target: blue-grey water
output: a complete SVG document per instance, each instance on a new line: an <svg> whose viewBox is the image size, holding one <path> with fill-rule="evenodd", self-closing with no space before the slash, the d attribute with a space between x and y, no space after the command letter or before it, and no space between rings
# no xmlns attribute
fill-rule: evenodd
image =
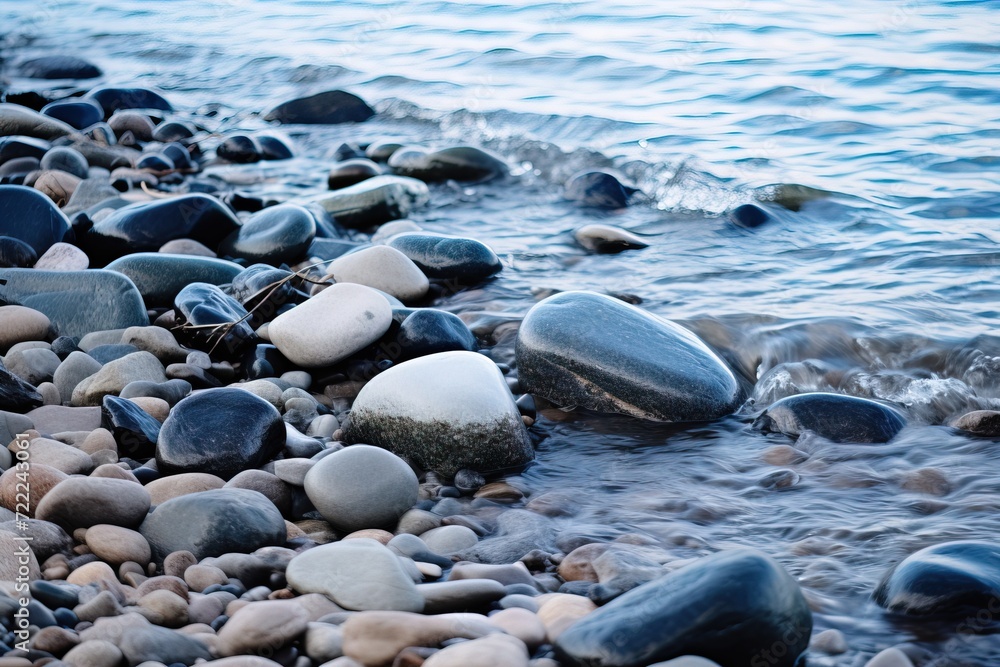
<svg viewBox="0 0 1000 667"><path fill-rule="evenodd" d="M1000 6L991 1L885 0L800 1L702 0L696 3L598 2L298 1L0 2L1 29L20 54L82 54L105 68L107 82L160 87L179 110L220 132L264 127L258 114L291 97L340 86L371 100L380 115L365 124L294 130L299 158L286 163L212 170L244 190L289 198L322 189L333 151L341 142L394 139L431 146L467 143L487 146L515 165L516 179L499 185L434 187L431 207L411 217L428 229L474 236L495 247L507 265L498 280L437 304L459 314L494 346L493 357L510 362L515 324L536 299L554 290L581 289L636 295L651 312L687 323L756 383L756 408L790 393L824 389L895 401L907 410L910 424L887 445L844 446L808 437L796 443L806 460L782 464L769 449L789 439L750 432L744 415L689 429L667 429L628 419L546 411L533 430L541 437L537 464L512 482L535 494L559 489L574 493L579 512L559 526L602 534L643 533L686 558L735 544L753 545L777 557L800 581L815 611L817 629L840 628L851 649L842 657L811 653L809 665L859 666L884 647L912 641L921 666L994 665L1000 662L998 635L957 636L953 628L894 622L868 599L888 566L920 547L952 539L1000 540L1000 444L968 438L945 425L970 409L1000 407L1000 288ZM587 212L561 199L560 186L568 175L585 167L615 167L645 193L633 207L613 213ZM612 256L587 254L572 241L570 231L591 221L619 225L647 237L649 249ZM732 226L724 213L742 203L791 195L803 201L773 224L749 232ZM791 491L766 490L758 481L784 466L802 478ZM811 367L772 368L817 359Z"/></svg>

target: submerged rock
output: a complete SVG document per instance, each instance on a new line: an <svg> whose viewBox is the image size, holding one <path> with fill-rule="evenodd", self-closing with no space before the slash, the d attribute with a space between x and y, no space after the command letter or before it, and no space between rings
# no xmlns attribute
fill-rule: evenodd
<svg viewBox="0 0 1000 667"><path fill-rule="evenodd" d="M426 232L405 232L393 236L386 241L386 245L398 250L408 257L430 278L454 281L463 285L474 285L500 272L503 268L499 258L488 246L476 240Z"/></svg>
<svg viewBox="0 0 1000 667"><path fill-rule="evenodd" d="M91 332L127 328L133 326L148 326L149 322L143 299L129 278L117 272L104 270L68 271L48 271L33 269L0 269L0 301L29 307L46 314L56 335L81 337Z"/></svg>
<svg viewBox="0 0 1000 667"><path fill-rule="evenodd" d="M176 551L189 551L198 559L232 553L249 553L266 546L279 546L285 543L286 527L280 513L271 501L257 491L235 488L222 488L179 496L166 501L155 507L140 526L139 531L150 543L155 561L160 562L169 554Z"/></svg>
<svg viewBox="0 0 1000 667"><path fill-rule="evenodd" d="M618 253L625 250L645 248L649 246L637 236L621 228L609 225L591 224L577 229L574 233L575 240L586 249L601 253Z"/></svg>
<svg viewBox="0 0 1000 667"><path fill-rule="evenodd" d="M382 175L365 180L351 186L320 195L312 200L336 220L339 225L355 229L368 229L390 221L407 217L411 212L425 205L429 200L429 190L423 182L416 179L390 175Z"/></svg>
<svg viewBox="0 0 1000 667"><path fill-rule="evenodd" d="M993 610L1000 595L1000 544L970 541L955 541L928 547L911 555L896 565L886 574L873 595L875 602L891 611L914 616L951 616L960 617L981 610Z"/></svg>
<svg viewBox="0 0 1000 667"><path fill-rule="evenodd" d="M417 178L426 182L442 182L448 180L463 182L479 182L491 180L509 174L509 169L503 160L481 149L467 146L458 146L431 152L410 148L395 151L388 160L388 165L393 172L399 175Z"/></svg>
<svg viewBox="0 0 1000 667"><path fill-rule="evenodd" d="M353 405L347 435L349 442L373 444L387 449L424 467L449 476L464 468L487 472L519 467L533 460L533 450L529 436L501 372L491 360L476 353L459 351L434 354L402 363L380 374L362 388Z"/></svg>
<svg viewBox="0 0 1000 667"><path fill-rule="evenodd" d="M544 397L560 406L578 406L604 412L616 412L651 420L677 422L710 420L730 414L738 407L742 394L739 384L726 364L696 336L683 327L613 298L590 292L564 292L545 299L530 310L519 329L516 345L516 356L521 386L527 391Z"/></svg>
<svg viewBox="0 0 1000 667"><path fill-rule="evenodd" d="M807 648L812 629L812 617L804 596L795 581L770 557L749 549L737 549L702 558L659 579L633 589L578 621L557 637L554 648L565 665L596 667L643 667L652 663L688 655L702 656L729 667L751 665L758 661L777 667L793 667Z"/></svg>
<svg viewBox="0 0 1000 667"><path fill-rule="evenodd" d="M31 247L39 257L54 244L63 240L70 228L69 221L50 199L35 189L18 185L0 185L0 235L19 240Z"/></svg>
<svg viewBox="0 0 1000 667"><path fill-rule="evenodd" d="M97 66L86 60L75 56L61 55L49 55L27 60L20 63L17 68L20 75L28 78L54 80L59 79L90 79L100 77L103 73Z"/></svg>
<svg viewBox="0 0 1000 667"><path fill-rule="evenodd" d="M151 109L167 111L173 111L172 106L163 96L156 92L145 88L125 88L101 87L94 89L87 93L86 97L96 100L105 111L106 117L110 117L114 112L125 109Z"/></svg>
<svg viewBox="0 0 1000 667"><path fill-rule="evenodd" d="M102 265L127 254L141 252L155 252L168 241L184 238L195 240L214 250L225 237L239 229L239 222L233 213L216 199L202 194L191 194L172 198L134 204L121 208L98 222L81 238L81 246L96 265Z"/></svg>
<svg viewBox="0 0 1000 667"><path fill-rule="evenodd" d="M754 427L766 432L773 431L796 437L807 431L811 431L833 442L880 443L890 441L906 425L903 416L895 409L874 401L847 395L817 392L795 395L777 401L756 419Z"/></svg>
<svg viewBox="0 0 1000 667"><path fill-rule="evenodd" d="M597 208L612 209L625 208L628 204L628 199L636 190L630 187L624 186L614 175L599 171L589 171L574 175L565 185L564 193L566 198L584 205Z"/></svg>
<svg viewBox="0 0 1000 667"><path fill-rule="evenodd" d="M157 463L160 471L166 474L189 472L205 472L227 479L246 469L258 467L279 453L285 442L285 428L279 412L270 403L247 391L234 388L207 389L181 400L172 410L160 430L156 452Z"/></svg>
<svg viewBox="0 0 1000 667"><path fill-rule="evenodd" d="M337 124L349 122L363 122L375 114L374 110L358 96L341 90L333 90L302 98L298 98L281 104L266 114L264 120L275 121L284 124Z"/></svg>
<svg viewBox="0 0 1000 667"><path fill-rule="evenodd" d="M953 421L951 425L955 428L977 436L988 437L995 437L1000 436L1000 411L988 410L977 410L965 414Z"/></svg>

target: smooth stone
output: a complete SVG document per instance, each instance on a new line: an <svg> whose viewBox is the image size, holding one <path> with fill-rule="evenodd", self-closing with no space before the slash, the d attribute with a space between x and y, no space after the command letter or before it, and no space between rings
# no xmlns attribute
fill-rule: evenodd
<svg viewBox="0 0 1000 667"><path fill-rule="evenodd" d="M17 185L0 185L0 236L5 236L20 240L29 245L39 257L54 244L63 241L71 225L65 214L46 196L33 188Z"/></svg>
<svg viewBox="0 0 1000 667"><path fill-rule="evenodd" d="M409 220L397 220L382 224L370 238L372 244L386 244L390 238L398 234L409 232L417 232L422 231L422 228L414 222Z"/></svg>
<svg viewBox="0 0 1000 667"><path fill-rule="evenodd" d="M460 613L431 616L395 611L364 611L350 616L342 626L344 654L366 667L389 667L400 652L407 647L436 647L449 640L460 638L465 639L477 639L498 632L498 628L489 623L486 618L477 614L464 614Z"/></svg>
<svg viewBox="0 0 1000 667"><path fill-rule="evenodd" d="M327 181L328 189L335 190L350 186L368 179L383 174L380 166L374 162L365 158L354 158L340 162L333 166L328 174Z"/></svg>
<svg viewBox="0 0 1000 667"><path fill-rule="evenodd" d="M81 179L87 179L89 172L89 165L83 155L74 149L64 146L56 146L48 151L41 159L39 167L43 170L57 170L69 173Z"/></svg>
<svg viewBox="0 0 1000 667"><path fill-rule="evenodd" d="M40 256L33 266L37 270L60 271L82 271L89 268L89 259L85 253L75 246L60 242L54 244Z"/></svg>
<svg viewBox="0 0 1000 667"><path fill-rule="evenodd" d="M189 351L178 344L175 337L169 330L156 326L149 326L145 327L130 327L123 332L121 340L122 344L132 345L141 350L149 352L164 364L183 361L187 358Z"/></svg>
<svg viewBox="0 0 1000 667"><path fill-rule="evenodd" d="M143 252L126 255L108 264L105 269L120 272L130 278L142 296L146 306L152 308L172 306L179 293L191 283L205 283L217 286L231 283L235 276L245 269L241 266L227 260L187 255L170 254L162 252Z"/></svg>
<svg viewBox="0 0 1000 667"><path fill-rule="evenodd" d="M432 614L479 610L504 597L506 593L504 585L496 581L488 579L466 579L451 581L421 584L417 585L417 589L424 599L424 614Z"/></svg>
<svg viewBox="0 0 1000 667"><path fill-rule="evenodd" d="M396 338L397 342L402 349L403 358L414 358L447 351L474 351L478 348L476 339L465 323L457 316L449 312L430 308L416 310L407 316L400 325Z"/></svg>
<svg viewBox="0 0 1000 667"><path fill-rule="evenodd" d="M149 482L145 487L150 494L152 506L159 505L173 498L185 495L223 488L226 484L225 480L210 474L199 472L191 472L167 476Z"/></svg>
<svg viewBox="0 0 1000 667"><path fill-rule="evenodd" d="M255 138L245 135L236 134L228 137L217 147L216 152L217 157L221 159L232 163L245 164L254 163L261 160L261 147Z"/></svg>
<svg viewBox="0 0 1000 667"><path fill-rule="evenodd" d="M274 475L284 482L297 486L303 486L308 472L315 466L317 462L311 459L303 458L288 458L274 461Z"/></svg>
<svg viewBox="0 0 1000 667"><path fill-rule="evenodd" d="M503 268L499 258L492 249L477 240L419 231L396 234L384 242L400 251L414 262L429 278L453 281L460 285L475 285L500 272Z"/></svg>
<svg viewBox="0 0 1000 667"><path fill-rule="evenodd" d="M72 99L59 100L48 104L40 110L40 113L64 122L78 130L83 130L104 120L104 111L95 101L82 98L70 98Z"/></svg>
<svg viewBox="0 0 1000 667"><path fill-rule="evenodd" d="M28 268L33 266L38 260L38 255L32 247L23 241L9 236L0 236L0 268Z"/></svg>
<svg viewBox="0 0 1000 667"><path fill-rule="evenodd" d="M996 437L1000 436L1000 411L990 410L978 410L964 414L952 422L951 426L955 428L977 436L986 437ZM0 311L4 310L0 307Z"/></svg>
<svg viewBox="0 0 1000 667"><path fill-rule="evenodd" d="M212 249L217 248L222 240L239 228L239 221L229 209L212 197L202 194L189 194L167 199L132 204L115 211L95 224L80 240L81 246L95 264L102 266L124 255L139 252L155 252L168 241L184 238L193 239Z"/></svg>
<svg viewBox="0 0 1000 667"><path fill-rule="evenodd" d="M382 175L365 180L354 185L313 197L311 201L317 204L341 226L353 229L368 229L390 221L408 217L410 213L427 204L429 200L429 191L426 184L416 179L391 175Z"/></svg>
<svg viewBox="0 0 1000 667"><path fill-rule="evenodd" d="M21 136L27 136L45 140L50 140L73 134L76 130L64 122L41 114L24 106L11 103L1 103L0 108L0 137Z"/></svg>
<svg viewBox="0 0 1000 667"><path fill-rule="evenodd" d="M907 655L897 648L890 648L882 651L874 656L872 659L865 663L865 667L913 667L913 664Z"/></svg>
<svg viewBox="0 0 1000 667"><path fill-rule="evenodd" d="M637 667L686 655L699 655L725 665L749 664L766 651L774 658L774 667L793 667L807 648L812 628L812 617L805 599L796 582L771 558L750 549L736 549L701 558L661 578L629 591L573 624L555 639L555 649L560 661L568 665L594 665ZM772 649L775 645L782 647L780 654Z"/></svg>
<svg viewBox="0 0 1000 667"><path fill-rule="evenodd" d="M697 656L684 656L668 661L656 663L648 667L720 667L716 662Z"/></svg>
<svg viewBox="0 0 1000 667"><path fill-rule="evenodd" d="M291 142L287 137L280 137L267 134L262 134L255 137L260 147L261 153L261 159L269 161L282 160L291 159L294 155Z"/></svg>
<svg viewBox="0 0 1000 667"><path fill-rule="evenodd" d="M0 523L0 530L31 538L29 546L41 564L53 556L59 554L65 555L70 554L74 544L73 539L58 525L50 522L33 519L27 519L27 528L13 520Z"/></svg>
<svg viewBox="0 0 1000 667"><path fill-rule="evenodd" d="M58 356L48 348L29 348L15 351L11 350L3 360L4 364L8 371L14 373L29 384L37 387L44 382L50 382L54 373L58 368L61 362Z"/></svg>
<svg viewBox="0 0 1000 667"><path fill-rule="evenodd" d="M120 343L118 344L108 344L96 346L86 352L103 365L113 361L119 360L128 355L140 351L137 347Z"/></svg>
<svg viewBox="0 0 1000 667"><path fill-rule="evenodd" d="M249 603L231 616L229 620L218 632L217 652L223 656L231 656L247 654L259 654L275 651L295 641L306 632L310 616L297 602L289 600L268 600Z"/></svg>
<svg viewBox="0 0 1000 667"><path fill-rule="evenodd" d="M282 124L337 124L349 122L363 122L375 114L374 110L359 97L343 90L333 90L293 100L280 104L265 115L264 120L278 122Z"/></svg>
<svg viewBox="0 0 1000 667"><path fill-rule="evenodd" d="M38 431L43 434L52 434L70 431L90 431L100 427L101 416L100 408L95 406L88 407L44 406L27 413Z"/></svg>
<svg viewBox="0 0 1000 667"><path fill-rule="evenodd" d="M626 250L647 248L648 244L632 233L618 227L599 224L591 224L580 228L574 231L574 237L577 242L586 249L601 253L618 253Z"/></svg>
<svg viewBox="0 0 1000 667"><path fill-rule="evenodd" d="M111 185L110 179L102 176L91 176L78 184L69 201L63 208L63 212L69 216L76 216L82 213L90 217L98 217L109 215L111 211L125 206L129 203L120 196L120 192ZM78 249L80 253L86 255L83 251ZM89 267L89 256L87 259Z"/></svg>
<svg viewBox="0 0 1000 667"><path fill-rule="evenodd" d="M564 190L564 195L568 200L575 201L585 206L606 209L618 209L627 207L629 196L637 190L622 184L616 176L605 172L598 171L580 172L572 177L567 181Z"/></svg>
<svg viewBox="0 0 1000 667"><path fill-rule="evenodd" d="M522 640L503 634L498 634L482 638L453 644L430 656L423 664L427 667L528 667L529 661L528 652Z"/></svg>
<svg viewBox="0 0 1000 667"><path fill-rule="evenodd" d="M839 655L847 652L849 648L846 638L842 632L836 629L828 629L814 635L810 643L810 650L822 652L831 655Z"/></svg>
<svg viewBox="0 0 1000 667"><path fill-rule="evenodd" d="M375 444L424 467L450 477L463 467L485 473L523 466L533 459L533 449L529 436L501 372L491 360L476 353L459 351L435 354L404 362L378 375L362 388L353 405L346 437L349 442Z"/></svg>
<svg viewBox="0 0 1000 667"><path fill-rule="evenodd" d="M420 539L426 543L428 549L435 553L445 555L457 552L476 545L479 540L478 535L468 527L457 525L449 525L435 528L419 535Z"/></svg>
<svg viewBox="0 0 1000 667"><path fill-rule="evenodd" d="M311 502L330 524L344 532L395 525L401 516L417 502L419 485L416 475L402 459L383 449L366 445L354 445L328 455L315 464L305 476L304 485L305 491Z"/></svg>
<svg viewBox="0 0 1000 667"><path fill-rule="evenodd" d="M237 388L251 393L265 400L276 408L281 409L283 405L281 388L274 383L267 380L256 380L248 382L232 385L233 388Z"/></svg>
<svg viewBox="0 0 1000 667"><path fill-rule="evenodd" d="M239 302L214 285L197 281L184 287L175 298L175 310L180 327L176 329L179 340L192 347L201 348L231 358L247 346L259 340L247 320L248 312Z"/></svg>
<svg viewBox="0 0 1000 667"><path fill-rule="evenodd" d="M286 569L286 579L292 588L301 593L322 593L345 609L361 611L368 610L423 611L424 599L394 553L374 539L360 538L313 547L294 557Z"/></svg>
<svg viewBox="0 0 1000 667"><path fill-rule="evenodd" d="M118 526L107 524L98 524L88 527L86 534L86 543L89 549L103 561L117 567L124 563L129 561L144 565L151 561L151 552L148 542L138 532Z"/></svg>
<svg viewBox="0 0 1000 667"><path fill-rule="evenodd" d="M176 239L167 242L160 247L158 252L169 254L204 257L214 258L218 256L216 253L201 243L190 239Z"/></svg>
<svg viewBox="0 0 1000 667"><path fill-rule="evenodd" d="M137 460L145 460L154 456L161 425L158 421L148 414L138 405L130 400L109 395L104 397L102 404L102 427L111 432L117 445L117 455Z"/></svg>
<svg viewBox="0 0 1000 667"><path fill-rule="evenodd" d="M122 652L114 643L103 640L92 640L82 642L73 647L63 656L62 661L72 667L118 667L124 659Z"/></svg>
<svg viewBox="0 0 1000 667"><path fill-rule="evenodd" d="M150 506L150 495L142 485L124 480L100 477L72 477L59 483L46 494L38 504L35 514L37 519L55 523L70 531L99 524L108 524L129 528L137 527L145 518Z"/></svg>
<svg viewBox="0 0 1000 667"><path fill-rule="evenodd" d="M897 564L885 575L872 596L878 604L894 612L911 616L949 616L957 618L980 609L988 608L1000 594L1000 545L986 542L956 541L931 546L912 554Z"/></svg>
<svg viewBox="0 0 1000 667"><path fill-rule="evenodd" d="M741 386L725 363L696 336L681 326L613 298L590 292L564 292L545 299L530 310L519 328L515 350L521 388L563 406L577 406L604 412L622 413L649 420L676 422L711 420L730 414L737 408L742 398Z"/></svg>
<svg viewBox="0 0 1000 667"><path fill-rule="evenodd" d="M105 395L118 395L129 383L137 381L166 382L166 378L162 364L150 352L138 351L104 364L99 371L78 383L73 391L71 403L76 406L101 405Z"/></svg>
<svg viewBox="0 0 1000 667"><path fill-rule="evenodd" d="M269 499L283 515L291 515L294 505L294 497L291 488L281 479L275 475L263 470L243 470L225 483L225 487L249 489L260 493Z"/></svg>
<svg viewBox="0 0 1000 667"><path fill-rule="evenodd" d="M58 79L90 79L100 77L103 73L97 66L82 58L66 55L48 55L20 62L17 68L19 75L28 78L53 80Z"/></svg>
<svg viewBox="0 0 1000 667"><path fill-rule="evenodd" d="M754 204L743 204L730 211L728 215L729 220L735 225L747 229L753 229L764 225L775 218L766 210Z"/></svg>
<svg viewBox="0 0 1000 667"><path fill-rule="evenodd" d="M196 638L155 625L144 627L134 628L122 634L118 644L129 665L135 666L147 662L161 663L165 665L193 665L199 659L210 660L212 656L207 646Z"/></svg>
<svg viewBox="0 0 1000 667"><path fill-rule="evenodd" d="M81 181L78 177L64 172L52 170L38 173L31 184L33 188L42 193L60 207L65 206L70 200L74 191Z"/></svg>
<svg viewBox="0 0 1000 667"><path fill-rule="evenodd" d="M34 386L28 383L9 371L0 362L0 410L19 412L26 412L43 404L43 399Z"/></svg>
<svg viewBox="0 0 1000 667"><path fill-rule="evenodd" d="M881 443L891 440L905 425L905 419L899 411L881 403L866 399L847 395L817 392L794 395L780 400L768 407L754 422L754 427L765 432L778 432L796 438L806 431L811 431L822 437L834 442Z"/></svg>
<svg viewBox="0 0 1000 667"><path fill-rule="evenodd" d="M249 262L261 262L274 265L293 262L303 257L316 234L315 218L303 207L292 204L280 204L252 214L238 230L222 241L219 247L219 253L245 259Z"/></svg>
<svg viewBox="0 0 1000 667"><path fill-rule="evenodd" d="M335 284L325 289L305 302L278 316L268 326L268 336L281 353L295 364L306 368L330 365L342 360L378 340L388 329L392 320L391 307L379 292L365 286L352 284Z"/></svg>
<svg viewBox="0 0 1000 667"><path fill-rule="evenodd" d="M119 395L121 398L154 397L165 401L172 406L191 393L192 387L189 382L179 379L173 379L165 382L136 381L130 383L124 387Z"/></svg>
<svg viewBox="0 0 1000 667"><path fill-rule="evenodd" d="M224 586L229 583L228 577L225 572L218 568L213 566L196 564L192 564L183 570L182 575L191 590L197 592L202 592L207 588L214 585ZM187 552L175 552L175 554L187 554Z"/></svg>
<svg viewBox="0 0 1000 667"><path fill-rule="evenodd" d="M206 472L227 479L243 470L260 466L279 453L285 442L285 429L279 412L266 401L246 391L230 388L217 388L203 391L184 399L174 407L160 431L156 454L158 469L166 474L185 472Z"/></svg>
<svg viewBox="0 0 1000 667"><path fill-rule="evenodd" d="M9 348L16 344L27 341L42 341L48 338L51 324L48 317L36 310L22 306L14 305L0 306L0 351L6 353Z"/></svg>
<svg viewBox="0 0 1000 667"><path fill-rule="evenodd" d="M109 118L116 111L127 109L149 109L165 111L173 111L172 107L164 97L153 90L142 88L129 88L99 87L88 92L86 97L93 99L100 104Z"/></svg>
<svg viewBox="0 0 1000 667"><path fill-rule="evenodd" d="M308 624L304 640L305 653L310 659L319 664L325 663L343 656L343 633L341 627L322 622L313 622Z"/></svg>
<svg viewBox="0 0 1000 667"><path fill-rule="evenodd" d="M37 505L51 489L64 480L69 478L67 474L53 467L37 462L33 462L27 473L27 482L32 490L27 501L27 512L21 512L30 517L34 517ZM18 478L18 470L12 466L0 475L0 506L14 512L22 498L17 498L18 489L16 483L26 481ZM29 443L29 456L31 451Z"/></svg>
<svg viewBox="0 0 1000 667"><path fill-rule="evenodd" d="M44 271L32 269L0 269L0 300L29 307L45 314L50 319L55 335L81 337L93 331L149 325L148 316L141 296L130 279L118 272L99 270L77 271Z"/></svg>
<svg viewBox="0 0 1000 667"><path fill-rule="evenodd" d="M0 138L0 164L18 160L30 159L39 161L39 168L41 159L47 151L51 149L51 143L43 140L25 136L11 136ZM36 177L38 173L25 173L24 178L24 185L30 187L32 178Z"/></svg>
<svg viewBox="0 0 1000 667"><path fill-rule="evenodd" d="M429 287L428 279L416 264L398 250L389 246L382 245L369 247L345 255L334 260L327 269L326 276L338 283L354 283L368 286L387 293L405 302L419 299L426 295Z"/></svg>
<svg viewBox="0 0 1000 667"><path fill-rule="evenodd" d="M503 160L481 149L467 146L457 146L431 152L409 149L396 150L386 162L395 174L421 179L426 182L443 182L449 180L461 182L482 182L505 176L509 173L509 168Z"/></svg>
<svg viewBox="0 0 1000 667"><path fill-rule="evenodd" d="M41 464L53 467L69 475L90 473L94 466L93 461L89 455L76 448L57 441L45 438L35 438L30 444L30 460L32 464Z"/></svg>
<svg viewBox="0 0 1000 667"><path fill-rule="evenodd" d="M268 499L259 493L244 489L224 488L176 497L157 506L146 518L139 530L152 547L154 559L160 562L167 555L175 551L190 551L198 559L230 553L250 553L262 547L285 543L286 529L280 513Z"/></svg>
<svg viewBox="0 0 1000 667"><path fill-rule="evenodd" d="M132 142L152 142L155 126L147 115L133 111L123 110L114 113L107 121L109 125L116 134L120 142L126 138L126 134L131 135Z"/></svg>

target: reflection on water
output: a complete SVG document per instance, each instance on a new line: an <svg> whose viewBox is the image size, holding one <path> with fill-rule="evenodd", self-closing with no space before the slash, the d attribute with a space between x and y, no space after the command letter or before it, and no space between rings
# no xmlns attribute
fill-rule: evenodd
<svg viewBox="0 0 1000 667"><path fill-rule="evenodd" d="M963 436L945 425L966 410L1000 407L998 245L1000 151L998 15L989 2L806 2L705 0L688 7L637 2L461 3L440 0L313 2L180 2L3 4L4 26L21 53L80 52L106 68L108 80L161 87L184 115L213 102L221 105L215 117L197 116L210 131L262 128L258 113L293 95L344 86L374 102L381 114L367 124L293 131L301 158L285 163L212 169L214 176L284 200L322 189L333 150L342 142L390 139L427 144L482 143L508 158L518 175L504 185L432 187L432 204L413 218L428 230L472 236L492 245L506 264L501 278L437 304L459 314L493 344L492 357L510 363L516 324L538 296L568 288L637 296L650 311L685 323L713 345L755 389L739 414L712 424L670 428L617 417L543 410L537 423L538 461L514 481L535 494L562 490L575 496L576 515L557 519L560 528L604 539L632 531L659 540L681 559L735 544L751 544L776 556L801 582L816 613L817 629L840 628L851 651L838 659L812 655L809 665L861 665L872 652L902 641L921 642L934 666L997 664L1000 642L996 636L956 637L952 628L891 620L868 597L888 566L921 547L952 539L996 540L1000 532L1000 445ZM784 395L815 390L839 391L899 403L910 425L890 444L856 446L752 432L751 415ZM577 169L614 166L645 192L639 205L613 213L582 211L561 199L558 185ZM591 222L619 225L647 238L649 249L612 256L587 254L572 242L571 230ZM768 204L777 222L748 232L730 224L723 213L752 199L783 201L789 208Z"/></svg>

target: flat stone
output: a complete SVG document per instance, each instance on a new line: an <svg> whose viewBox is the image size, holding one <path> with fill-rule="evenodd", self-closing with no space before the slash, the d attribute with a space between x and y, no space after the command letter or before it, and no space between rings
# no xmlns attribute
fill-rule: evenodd
<svg viewBox="0 0 1000 667"><path fill-rule="evenodd" d="M323 290L305 302L276 317L268 326L268 336L282 354L295 364L305 367L317 367L330 365L342 360L378 340L388 329L392 320L391 309L387 301L376 290L356 284L337 284Z"/></svg>
<svg viewBox="0 0 1000 667"><path fill-rule="evenodd" d="M402 649L413 646L436 647L451 639L477 639L500 631L479 614L445 614L430 616L394 611L364 611L350 616L343 625L343 646L344 654L366 667L389 667Z"/></svg>
<svg viewBox="0 0 1000 667"><path fill-rule="evenodd" d="M101 421L101 411L99 407L42 406L31 411L26 415L34 423L36 430L43 434L51 434L72 431L89 431L100 427Z"/></svg>
<svg viewBox="0 0 1000 667"><path fill-rule="evenodd" d="M43 398L36 388L8 370L0 362L0 409L21 412L25 412L43 404Z"/></svg>
<svg viewBox="0 0 1000 667"><path fill-rule="evenodd" d="M68 124L53 118L41 114L31 109L17 104L3 103L0 107L0 136L26 136L49 140L55 139L72 134L76 131Z"/></svg>
<svg viewBox="0 0 1000 667"><path fill-rule="evenodd" d="M286 535L285 523L279 512L267 498L256 492L243 489L224 488L176 497L157 506L140 526L140 531L152 547L154 559L160 561L171 552L183 550L189 551L200 559L232 552L248 553L265 546L284 544Z"/></svg>
<svg viewBox="0 0 1000 667"><path fill-rule="evenodd" d="M149 325L148 317L141 295L130 280L118 272L99 270L75 271L47 271L32 269L0 269L0 300L29 307L45 314L50 319L55 335L81 337L93 331Z"/></svg>
<svg viewBox="0 0 1000 667"><path fill-rule="evenodd" d="M464 467L484 473L522 466L533 459L533 450L529 436L501 372L489 359L476 353L459 351L433 354L399 364L380 374L364 386L354 402L346 437L349 442L373 444L387 449L424 467L451 476Z"/></svg>
<svg viewBox="0 0 1000 667"><path fill-rule="evenodd" d="M100 87L90 90L85 96L98 102L109 116L116 111L124 109L152 109L164 111L173 111L172 107L164 97L155 91L149 89L136 87L129 88L107 87Z"/></svg>
<svg viewBox="0 0 1000 667"><path fill-rule="evenodd" d="M303 552L291 560L286 571L286 577L290 586L301 593L322 593L345 609L362 611L367 610L423 611L424 600L411 579L405 572L398 557L390 550L375 540L362 538L322 545Z"/></svg>
<svg viewBox="0 0 1000 667"><path fill-rule="evenodd" d="M54 486L40 501L36 510L36 518L58 524L69 531L101 524L132 528L139 526L145 518L150 506L150 495L143 486L126 480L98 477L71 477Z"/></svg>
<svg viewBox="0 0 1000 667"><path fill-rule="evenodd" d="M151 552L148 542L138 532L118 526L107 524L99 524L88 527L86 534L86 543L90 550L102 560L117 568L122 564L129 561L144 565L148 564L151 559Z"/></svg>
<svg viewBox="0 0 1000 667"><path fill-rule="evenodd" d="M396 150L390 157L387 164L394 173L404 176L414 177L424 181L434 183L452 180L459 182L483 182L509 175L509 168L503 160L479 148L468 146L457 146L429 152L411 149Z"/></svg>
<svg viewBox="0 0 1000 667"><path fill-rule="evenodd" d="M279 412L264 400L248 392L231 388L208 389L186 398L175 406L161 428L157 444L156 458L160 471L169 474L184 472L206 472L227 479L243 470L259 466L279 453L285 442L285 428ZM205 428L205 424L211 424L213 428Z"/></svg>
<svg viewBox="0 0 1000 667"><path fill-rule="evenodd" d="M28 545L19 539L20 535L0 529L0 549L9 556L0 560L0 581L8 581L13 582L23 575L30 581L40 579L41 575L38 561L32 549L23 549ZM27 558L27 564L18 561ZM24 554L19 559L15 554Z"/></svg>
<svg viewBox="0 0 1000 667"><path fill-rule="evenodd" d="M635 192L634 188L624 186L615 175L600 171L586 171L573 175L565 185L564 194L567 199L575 201L584 206L610 210L623 208L627 206L629 196Z"/></svg>
<svg viewBox="0 0 1000 667"><path fill-rule="evenodd" d="M649 420L677 422L710 420L733 413L742 398L742 391L732 372L719 357L691 332L676 324L613 298L590 292L563 292L536 304L521 323L516 344L516 356L521 388L563 406L577 406L604 412L622 413Z"/></svg>
<svg viewBox="0 0 1000 667"><path fill-rule="evenodd" d="M906 424L902 414L895 409L874 401L847 395L827 393L807 393L792 396L779 400L766 409L754 422L754 427L766 432L773 431L797 437L807 430L834 442L879 443L890 441Z"/></svg>
<svg viewBox="0 0 1000 667"><path fill-rule="evenodd" d="M100 77L103 73L100 68L85 59L74 56L64 55L49 55L27 60L20 63L17 68L20 75L28 78L52 80L61 79L90 79Z"/></svg>
<svg viewBox="0 0 1000 667"><path fill-rule="evenodd" d="M69 475L90 473L94 466L93 461L89 455L76 448L57 441L45 438L35 438L30 444L30 458L32 465L39 464L46 465L59 470Z"/></svg>
<svg viewBox="0 0 1000 667"><path fill-rule="evenodd" d="M506 595L506 590L503 584L489 579L466 579L460 580L422 584L417 585L417 589L424 599L424 614L434 614L451 612L472 611L483 609Z"/></svg>
<svg viewBox="0 0 1000 667"><path fill-rule="evenodd" d="M27 512L21 511L29 517L33 518L39 503L49 491L62 481L68 479L68 475L60 470L39 462L31 462L26 481L18 477L18 470L14 467L9 468L0 475L0 505L13 512L18 510L19 501L24 501L23 497L18 499L17 494L24 488L18 489L18 482L29 484L31 492L27 500Z"/></svg>

